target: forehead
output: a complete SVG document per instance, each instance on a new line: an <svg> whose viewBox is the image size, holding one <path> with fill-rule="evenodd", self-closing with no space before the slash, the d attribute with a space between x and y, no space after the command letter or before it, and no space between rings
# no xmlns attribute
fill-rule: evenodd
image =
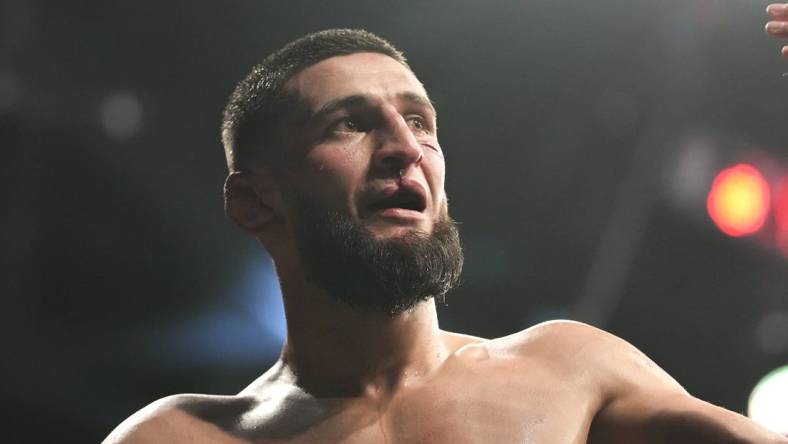
<svg viewBox="0 0 788 444"><path fill-rule="evenodd" d="M409 93L427 97L424 87L410 70L391 57L376 53L356 53L349 55L336 56L321 61L303 70L291 78L287 83L287 87L297 93L301 100L309 107L315 107L334 99L355 95L363 95L382 98L392 98L403 93Z"/></svg>

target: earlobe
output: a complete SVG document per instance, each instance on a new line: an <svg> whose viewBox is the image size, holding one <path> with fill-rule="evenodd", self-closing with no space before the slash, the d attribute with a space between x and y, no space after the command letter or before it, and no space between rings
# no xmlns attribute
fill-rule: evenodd
<svg viewBox="0 0 788 444"><path fill-rule="evenodd" d="M274 205L270 197L271 185L267 183L259 183L261 178L254 174L245 172L232 172L227 178L224 185L225 213L237 226L246 231L259 234L265 230L275 218L275 212Z"/></svg>

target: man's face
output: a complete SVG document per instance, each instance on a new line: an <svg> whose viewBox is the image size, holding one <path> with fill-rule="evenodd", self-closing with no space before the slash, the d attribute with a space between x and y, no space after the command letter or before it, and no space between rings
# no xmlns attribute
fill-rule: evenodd
<svg viewBox="0 0 788 444"><path fill-rule="evenodd" d="M437 138L436 115L423 87L411 71L390 57L375 53L357 53L351 55L332 57L305 69L289 80L287 87L298 96L307 111L296 127L286 129L285 136L289 141L288 183L301 192L307 192L324 207L346 215L365 228L377 239L395 238L412 231L431 233L435 222L446 213L446 199L444 191L445 163Z"/></svg>
<svg viewBox="0 0 788 444"><path fill-rule="evenodd" d="M437 141L435 112L422 86L411 72L393 59L380 54L361 53L327 59L300 72L287 85L306 107L305 117L284 134L287 139L284 195L288 224L297 246L305 279L323 289L336 300L365 311L394 315L432 297L442 298L459 280L463 259L459 236L455 225L448 215L444 190L444 160Z"/></svg>

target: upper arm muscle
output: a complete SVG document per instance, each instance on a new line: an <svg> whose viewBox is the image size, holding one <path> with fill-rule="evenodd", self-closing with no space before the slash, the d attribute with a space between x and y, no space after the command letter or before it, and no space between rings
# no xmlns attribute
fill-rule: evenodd
<svg viewBox="0 0 788 444"><path fill-rule="evenodd" d="M786 443L786 440L766 430L750 420L735 413L681 393L657 393L645 391L638 391L611 402L597 415L592 426L588 442L593 443L687 443L699 444L708 443Z"/></svg>
<svg viewBox="0 0 788 444"><path fill-rule="evenodd" d="M588 443L694 443L779 443L788 442L743 416L692 397L671 377L640 351L622 339L608 335L592 347L600 349L588 355L596 361L591 364L600 371L605 399L591 426Z"/></svg>

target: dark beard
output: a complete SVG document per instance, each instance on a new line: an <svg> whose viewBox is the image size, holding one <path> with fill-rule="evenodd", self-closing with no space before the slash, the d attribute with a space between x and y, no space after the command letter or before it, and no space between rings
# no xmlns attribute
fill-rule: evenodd
<svg viewBox="0 0 788 444"><path fill-rule="evenodd" d="M444 303L446 293L458 284L464 259L456 223L446 214L434 225L432 235L419 231L410 232L396 239L378 240L363 226L346 215L324 208L308 196L300 195L297 200L300 212L297 229L298 246L305 275L307 281L323 289L334 299L359 310L395 316L432 297Z"/></svg>

